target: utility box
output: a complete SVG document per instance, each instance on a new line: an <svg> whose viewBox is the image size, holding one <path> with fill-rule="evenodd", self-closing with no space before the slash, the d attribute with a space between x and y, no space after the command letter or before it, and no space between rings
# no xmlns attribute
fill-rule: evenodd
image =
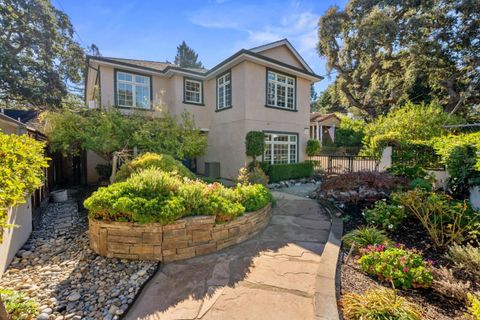
<svg viewBox="0 0 480 320"><path fill-rule="evenodd" d="M216 179L216 178L220 178L220 162L205 162L205 176Z"/></svg>

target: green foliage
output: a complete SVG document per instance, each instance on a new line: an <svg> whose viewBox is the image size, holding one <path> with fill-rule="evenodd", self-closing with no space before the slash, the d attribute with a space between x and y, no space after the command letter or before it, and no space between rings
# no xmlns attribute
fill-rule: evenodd
<svg viewBox="0 0 480 320"><path fill-rule="evenodd" d="M468 302L469 302L467 306L468 312L468 317L473 320L480 320L480 294L473 294L469 293L467 294Z"/></svg>
<svg viewBox="0 0 480 320"><path fill-rule="evenodd" d="M391 282L397 288L407 289L412 288L428 288L431 284L433 280L432 274L429 270L429 264L425 262L420 254L413 250L404 249L402 246L392 247L386 247L381 244L376 246L370 246L361 250L363 255L358 261L360 265L361 270L366 273L378 277L380 281Z"/></svg>
<svg viewBox="0 0 480 320"><path fill-rule="evenodd" d="M242 184L243 185L256 184L260 184L265 186L268 184L269 180L268 176L265 173L259 165L255 165L257 166L247 167L243 167L239 170L239 174L237 178L238 183Z"/></svg>
<svg viewBox="0 0 480 320"><path fill-rule="evenodd" d="M374 227L366 226L368 227L362 227L349 232L342 237L343 242L347 249L351 247L354 242L356 249L363 248L369 245L376 246L380 244L385 245L390 242L385 232Z"/></svg>
<svg viewBox="0 0 480 320"><path fill-rule="evenodd" d="M258 210L264 207L269 203L273 201L272 195L268 189L264 186L260 184L256 184L252 185L238 185L235 190L239 197L240 202L245 208L246 212L254 211Z"/></svg>
<svg viewBox="0 0 480 320"><path fill-rule="evenodd" d="M280 164L275 164L270 166L267 173L270 178L270 182L277 182L285 180L302 178L306 177L310 177L313 173L313 164L310 162L304 162L302 163Z"/></svg>
<svg viewBox="0 0 480 320"><path fill-rule="evenodd" d="M75 113L71 111L50 112L45 116L47 125L46 130L52 150L77 156L83 149L92 150L107 160L111 160L114 152L137 147L142 151L168 154L178 159L198 157L203 154L207 146L206 136L201 133L196 127L192 117L185 113L179 118L164 114L160 117L148 114L132 114L127 116L123 115L116 108L108 111L92 110Z"/></svg>
<svg viewBox="0 0 480 320"><path fill-rule="evenodd" d="M309 157L317 155L320 151L320 141L311 139L307 141L306 152L306 153Z"/></svg>
<svg viewBox="0 0 480 320"><path fill-rule="evenodd" d="M456 201L446 194L422 191L424 190L415 189L404 193L396 193L391 196L396 202L404 206L408 212L418 219L430 236L435 246L440 247L445 247L455 242L459 243L466 240L474 240L477 236L476 232L480 224L480 212L473 210L470 206L467 201Z"/></svg>
<svg viewBox="0 0 480 320"><path fill-rule="evenodd" d="M387 169L388 172L396 176L403 177L408 178L406 179L413 180L419 178L421 179L426 177L427 173L420 165L407 165L400 163L396 163L391 166L391 167Z"/></svg>
<svg viewBox="0 0 480 320"><path fill-rule="evenodd" d="M449 185L457 195L467 195L468 189L471 185L478 185L480 178L480 132L475 133L458 135L452 135L434 140L434 147L437 153L441 156L441 160L445 165L450 176Z"/></svg>
<svg viewBox="0 0 480 320"><path fill-rule="evenodd" d="M393 204L389 204L385 201L381 200L376 202L373 208L364 211L366 221L369 223L384 229L394 230L401 224L406 217L405 208L401 205Z"/></svg>
<svg viewBox="0 0 480 320"><path fill-rule="evenodd" d="M116 176L116 181L124 181L134 173L138 173L142 170L150 168L155 168L165 172L176 172L179 176L194 179L195 175L179 161L174 159L173 157L169 155L152 153L147 152L147 153L141 155L129 162L122 165Z"/></svg>
<svg viewBox="0 0 480 320"><path fill-rule="evenodd" d="M364 136L365 124L366 126L365 120L355 119L341 114L339 127L335 131L335 140L334 144L338 147L344 147L361 146Z"/></svg>
<svg viewBox="0 0 480 320"><path fill-rule="evenodd" d="M268 189L260 185L244 186L239 186L235 189L229 189L218 183L207 184L199 180L191 180L187 178L181 177L174 173L163 171L157 168L148 168L133 174L123 182L115 183L107 187L100 188L89 198L85 200L84 205L89 211L90 218L111 221L128 221L142 223L158 222L164 224L170 223L184 216L197 215L215 215L217 221L227 221L231 220L245 211L257 210L261 205L265 206L272 199Z"/></svg>
<svg viewBox="0 0 480 320"><path fill-rule="evenodd" d="M480 280L480 249L469 244L463 246L456 244L452 244L454 245L450 246L447 254L447 258L451 260L454 264L454 268L465 273L469 276L475 279Z"/></svg>
<svg viewBox="0 0 480 320"><path fill-rule="evenodd" d="M432 191L433 187L431 181L426 179L418 178L416 178L411 181L410 185L412 189L418 189L426 191Z"/></svg>
<svg viewBox="0 0 480 320"><path fill-rule="evenodd" d="M60 107L63 101L68 95L67 84L78 84L82 82L85 61L83 49L74 39L74 29L67 15L53 6L49 0L27 1L2 0L0 15L0 28L3 32L0 38L0 59L2 67L0 74L0 103L4 102L11 107L16 104L23 107L27 105L43 108L48 107Z"/></svg>
<svg viewBox="0 0 480 320"><path fill-rule="evenodd" d="M256 162L256 157L259 156L263 155L265 143L265 136L263 132L255 131L251 131L247 133L245 140L246 151L246 155L252 157L254 162Z"/></svg>
<svg viewBox="0 0 480 320"><path fill-rule="evenodd" d="M6 227L7 213L9 208L18 204L25 202L25 198L29 196L32 192L43 184L44 175L42 170L48 166L47 160L44 156L44 143L39 142L25 135L20 136L16 135L7 135L0 132L0 241L1 239L1 231L2 227Z"/></svg>
<svg viewBox="0 0 480 320"><path fill-rule="evenodd" d="M460 121L457 117L450 117L448 113L444 112L440 106L434 104L426 105L417 105L412 103L408 103L401 107L392 109L388 114L380 116L365 126L365 136L363 140L364 147L363 152L365 154L378 156L383 148L388 143L404 144L425 141L444 135L443 126L447 124L454 124Z"/></svg>
<svg viewBox="0 0 480 320"><path fill-rule="evenodd" d="M11 318L11 320L26 320L33 319L37 315L39 306L37 302L27 296L25 293L6 289L0 289L0 295L2 299L5 304L6 310L8 314Z"/></svg>
<svg viewBox="0 0 480 320"><path fill-rule="evenodd" d="M380 287L376 288L370 289L361 295L353 293L347 293L343 295L341 302L343 313L347 319L356 320L418 320L422 319L421 312L419 306L410 302L406 299L397 295L395 290Z"/></svg>
<svg viewBox="0 0 480 320"><path fill-rule="evenodd" d="M183 42L177 47L177 53L175 57L174 63L179 66L183 68L203 68L202 62L198 60L198 54L191 48L187 45L185 41L181 41Z"/></svg>

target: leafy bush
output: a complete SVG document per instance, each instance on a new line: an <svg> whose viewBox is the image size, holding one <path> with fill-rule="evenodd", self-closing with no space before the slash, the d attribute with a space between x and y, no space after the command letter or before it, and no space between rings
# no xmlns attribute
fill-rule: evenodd
<svg viewBox="0 0 480 320"><path fill-rule="evenodd" d="M350 248L354 242L357 249L367 247L365 246L371 245L376 246L380 244L384 245L388 244L390 240L388 238L385 232L374 227L364 227L351 231L345 235L344 235L342 239L344 244L347 248Z"/></svg>
<svg viewBox="0 0 480 320"><path fill-rule="evenodd" d="M427 172L419 165L418 164L412 165L408 164L396 163L389 168L388 167L388 172L396 176L404 177L410 179L408 180L413 180L417 178L424 178L427 176Z"/></svg>
<svg viewBox="0 0 480 320"><path fill-rule="evenodd" d="M468 311L468 315L470 319L475 320L480 320L480 294L472 294L468 293L467 296L469 303L467 307Z"/></svg>
<svg viewBox="0 0 480 320"><path fill-rule="evenodd" d="M39 142L25 135L20 136L16 135L7 135L0 132L0 244L2 241L2 233L3 227L7 227L6 223L7 219L7 210L11 207L24 202L26 197L43 184L43 169L48 167L47 160L44 156L44 143Z"/></svg>
<svg viewBox="0 0 480 320"><path fill-rule="evenodd" d="M246 151L246 155L252 157L254 162L256 162L256 157L259 156L263 155L265 144L265 135L263 132L257 131L251 131L247 133L245 140Z"/></svg>
<svg viewBox="0 0 480 320"><path fill-rule="evenodd" d="M447 256L454 264L454 268L465 273L471 277L476 279L480 279L480 249L469 244L462 246L455 244L451 245L448 251Z"/></svg>
<svg viewBox="0 0 480 320"><path fill-rule="evenodd" d="M302 163L278 164L271 165L268 174L271 182L277 182L285 180L302 178L306 177L310 177L313 173L313 164L309 162L304 162Z"/></svg>
<svg viewBox="0 0 480 320"><path fill-rule="evenodd" d="M260 185L244 186L239 186L235 189L229 189L218 183L207 184L199 180L192 180L180 177L176 174L162 171L151 167L134 174L124 182L115 183L107 187L101 187L89 198L85 200L84 205L89 211L90 218L111 221L128 221L142 223L158 222L164 224L170 223L184 216L195 215L215 215L218 221L228 221L245 212L245 206L248 207L247 211L256 210L259 206L267 204L271 199L271 195L267 188Z"/></svg>
<svg viewBox="0 0 480 320"><path fill-rule="evenodd" d="M344 294L341 300L342 307L345 318L353 320L365 320L369 319L376 320L382 320L386 319L391 320L421 320L421 313L419 307L404 298L397 295L395 290L384 288L373 288L361 295L353 293Z"/></svg>
<svg viewBox="0 0 480 320"><path fill-rule="evenodd" d="M393 247L386 247L381 244L376 246L369 246L361 251L363 255L358 261L362 271L378 277L380 281L385 281L392 282L395 287L404 289L415 288L426 288L431 285L433 278L429 268L429 264L423 260L422 256L414 250L405 249L401 246Z"/></svg>
<svg viewBox="0 0 480 320"><path fill-rule="evenodd" d="M260 184L265 186L268 184L269 180L268 176L263 171L260 166L254 166L250 168L248 167L243 167L239 170L239 174L237 178L238 183L243 184L241 185L256 184Z"/></svg>
<svg viewBox="0 0 480 320"><path fill-rule="evenodd" d="M416 178L411 181L410 185L412 189L418 189L426 191L432 191L433 187L432 183L429 180L420 178Z"/></svg>
<svg viewBox="0 0 480 320"><path fill-rule="evenodd" d="M176 172L179 176L194 179L195 175L179 161L174 159L172 156L163 154L146 153L141 155L129 162L122 165L116 176L116 181L124 181L134 173L138 173L142 170L150 168L156 168L162 171L169 172Z"/></svg>
<svg viewBox="0 0 480 320"><path fill-rule="evenodd" d="M318 140L311 139L307 141L306 152L306 153L309 157L317 155L320 151L320 144L319 140Z"/></svg>
<svg viewBox="0 0 480 320"><path fill-rule="evenodd" d="M438 268L431 267L433 278L432 289L438 293L448 298L452 298L461 301L466 301L467 297L467 293L471 287L470 281L465 282L458 279L454 276L452 270L444 267Z"/></svg>
<svg viewBox="0 0 480 320"><path fill-rule="evenodd" d="M258 184L254 185L239 185L235 190L238 194L240 203L244 206L247 212L255 211L264 207L273 200L272 194L270 192L265 186Z"/></svg>
<svg viewBox="0 0 480 320"><path fill-rule="evenodd" d="M402 193L397 193L392 196L398 203L402 205L414 216L419 220L430 236L435 246L440 247L447 246L455 242L459 242L476 237L475 231L478 227L480 222L480 212L474 211L466 201L456 201L446 194L440 193L428 192L417 189Z"/></svg>
<svg viewBox="0 0 480 320"><path fill-rule="evenodd" d="M385 201L381 200L376 202L374 207L370 209L364 211L366 221L371 224L381 227L383 229L388 229L392 230L397 228L403 221L406 217L405 210L403 206L394 204L389 204Z"/></svg>
<svg viewBox="0 0 480 320"><path fill-rule="evenodd" d="M5 304L6 310L8 314L12 320L26 320L33 319L37 315L39 306L34 300L30 298L24 293L11 290L4 289L0 289L0 295Z"/></svg>
<svg viewBox="0 0 480 320"><path fill-rule="evenodd" d="M335 131L335 140L334 144L338 147L345 147L360 146L364 137L365 121L358 119L353 119L347 116L342 115L340 118L340 122L338 127Z"/></svg>

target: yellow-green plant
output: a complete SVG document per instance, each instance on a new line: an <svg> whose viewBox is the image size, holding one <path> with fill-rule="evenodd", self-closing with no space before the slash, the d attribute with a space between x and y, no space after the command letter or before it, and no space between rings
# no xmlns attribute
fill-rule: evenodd
<svg viewBox="0 0 480 320"><path fill-rule="evenodd" d="M33 319L38 312L39 307L37 302L30 298L24 293L11 290L4 289L0 289L0 295L2 299L5 304L6 310L8 314L11 318L11 320L28 320Z"/></svg>
<svg viewBox="0 0 480 320"><path fill-rule="evenodd" d="M24 202L26 197L43 184L44 175L42 170L48 166L47 159L44 155L44 143L35 140L25 135L20 136L16 135L7 135L0 132L0 242L1 240L1 233L2 227L7 227L7 213L9 208L16 205Z"/></svg>
<svg viewBox="0 0 480 320"><path fill-rule="evenodd" d="M371 245L376 246L380 244L384 245L389 243L390 241L387 236L385 232L374 227L364 227L351 231L343 236L342 240L344 244L347 249L351 247L353 243L355 243L356 249L357 252L359 248L367 247L365 246Z"/></svg>
<svg viewBox="0 0 480 320"><path fill-rule="evenodd" d="M469 244L463 246L456 244L450 246L448 251L447 256L454 264L454 269L461 270L469 275L474 278L480 279L480 249Z"/></svg>
<svg viewBox="0 0 480 320"><path fill-rule="evenodd" d="M468 301L467 310L468 308L468 313L467 315L470 319L475 320L480 320L480 294L474 294L468 293L467 295Z"/></svg>
<svg viewBox="0 0 480 320"><path fill-rule="evenodd" d="M419 306L410 302L404 298L397 295L396 291L390 289L377 287L369 290L362 294L348 293L343 295L341 301L344 317L351 320L409 320L417 320L421 319L421 311Z"/></svg>

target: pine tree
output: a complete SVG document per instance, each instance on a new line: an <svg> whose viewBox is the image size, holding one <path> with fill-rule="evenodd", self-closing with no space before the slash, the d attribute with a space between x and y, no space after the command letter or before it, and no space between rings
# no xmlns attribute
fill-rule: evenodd
<svg viewBox="0 0 480 320"><path fill-rule="evenodd" d="M174 62L175 64L185 68L203 68L201 61L197 61L198 57L198 54L183 41L177 48L177 54L176 54Z"/></svg>

